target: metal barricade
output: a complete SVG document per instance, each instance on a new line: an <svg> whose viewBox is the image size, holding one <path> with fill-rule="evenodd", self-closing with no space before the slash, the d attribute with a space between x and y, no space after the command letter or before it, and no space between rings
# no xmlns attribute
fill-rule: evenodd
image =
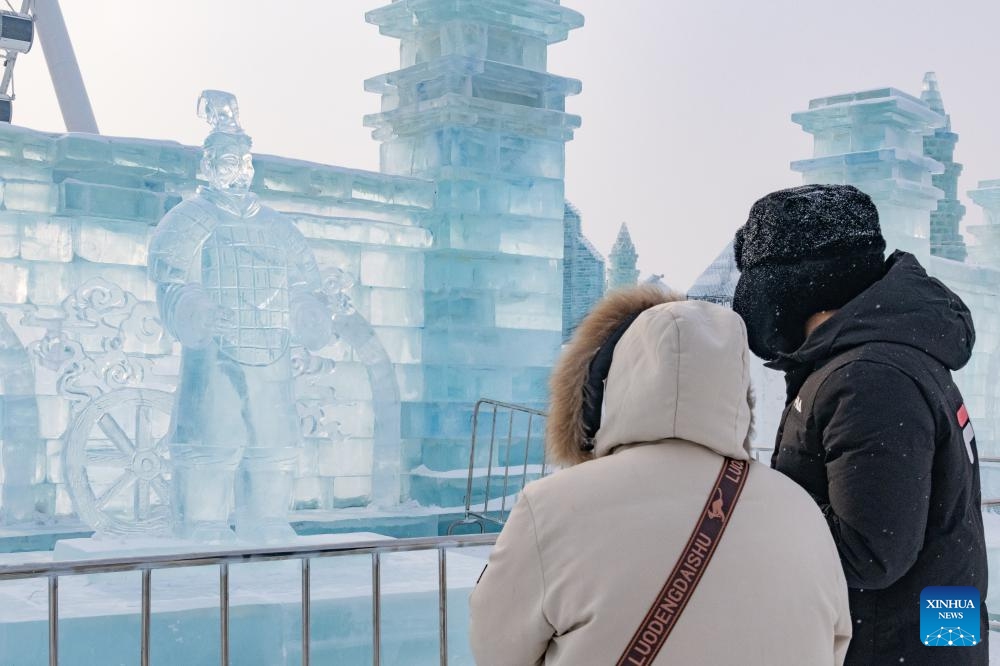
<svg viewBox="0 0 1000 666"><path fill-rule="evenodd" d="M4 566L0 566L0 581L30 578L46 578L48 582L48 645L50 666L58 666L59 598L59 582L62 577L101 573L141 571L140 664L149 666L152 572L163 569L217 565L219 569L220 616L220 650L222 666L229 665L229 564L287 560L301 560L302 665L310 665L311 577L311 560L318 558L369 554L371 559L373 646L373 665L380 666L381 659L381 555L387 553L434 550L438 553L440 665L447 665L447 551L456 548L494 545L497 534L484 534L340 543L323 546L279 547L156 556L115 558L87 561L72 561Z"/></svg>
<svg viewBox="0 0 1000 666"><path fill-rule="evenodd" d="M546 463L544 447L544 420L547 416L546 412L524 406L488 399L480 399L475 405L472 420L472 431L464 516L449 527L449 534L462 525L475 525L484 533L488 524L502 527L513 504L512 492L516 495L526 484L530 476L540 478L552 471ZM479 428L485 422L489 422L489 448L486 456L485 485L482 503L474 500L474 484L483 468L476 468L477 452L481 446ZM492 497L494 471L498 477L502 468L502 484L498 497ZM531 465L532 442L539 444L540 464ZM520 483L511 482L512 469L516 472L513 477L520 477ZM516 449L517 457L511 457Z"/></svg>

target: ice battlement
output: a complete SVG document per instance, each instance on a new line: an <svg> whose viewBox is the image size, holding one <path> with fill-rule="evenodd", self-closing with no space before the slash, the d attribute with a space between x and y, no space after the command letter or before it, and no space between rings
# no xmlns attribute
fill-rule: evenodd
<svg viewBox="0 0 1000 666"><path fill-rule="evenodd" d="M883 88L873 90L814 99L809 102L808 110L792 113L792 121L815 136L814 157L887 148L901 148L919 155L923 152L922 136L947 124L947 117L935 111L919 98L893 88Z"/></svg>
<svg viewBox="0 0 1000 666"><path fill-rule="evenodd" d="M492 26L507 31L513 26L517 26L517 32L532 40L538 40L545 46L567 39L569 31L584 25L584 16L578 12L560 5L558 0L495 0L485 3L474 0L419 0L406 2L396 2L365 13L366 22L379 26L381 34L398 38L406 38L424 30L427 25L439 26L454 21L461 21L477 26L476 30L489 30ZM483 47L482 40L477 38L468 42L456 42L478 48ZM441 40L441 49L447 48L449 43L445 40ZM514 56L521 49L510 49L510 55ZM522 53L516 60L525 60ZM492 52L500 51L495 44ZM455 30L453 25L445 30Z"/></svg>
<svg viewBox="0 0 1000 666"><path fill-rule="evenodd" d="M811 110L826 107L837 106L843 104L872 103L882 103L889 99L895 98L908 105L914 103L919 107L928 107L920 98L893 87L885 87L862 91L853 92L812 99L807 106Z"/></svg>

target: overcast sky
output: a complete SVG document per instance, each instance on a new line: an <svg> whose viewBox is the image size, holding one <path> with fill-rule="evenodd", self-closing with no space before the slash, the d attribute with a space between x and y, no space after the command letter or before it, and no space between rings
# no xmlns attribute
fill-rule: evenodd
<svg viewBox="0 0 1000 666"><path fill-rule="evenodd" d="M971 224L981 223L980 210L964 195L979 179L1000 178L1000 86L997 82L999 3L994 1L848 0L826 3L785 0L682 2L671 0L563 0L586 16L586 26L550 49L549 70L583 80L583 94L567 101L568 110L583 117L583 125L567 151L567 196L583 211L585 232L606 254L622 221L629 223L644 272L664 273L669 284L684 290L740 226L752 201L766 192L801 182L788 163L811 155L811 139L788 117L817 97L890 85L918 95L924 71L936 70L954 129L961 135L956 158L966 166L959 187ZM398 43L364 22L363 12L383 4L376 0L171 0L62 0L62 7L102 134L201 142L207 127L194 115L196 98L203 88L224 88L238 95L244 125L255 141L254 151L377 171L379 150L361 116L378 110L378 96L363 91L363 79L398 67ZM64 129L40 49L36 47L16 65L14 123L53 132Z"/></svg>

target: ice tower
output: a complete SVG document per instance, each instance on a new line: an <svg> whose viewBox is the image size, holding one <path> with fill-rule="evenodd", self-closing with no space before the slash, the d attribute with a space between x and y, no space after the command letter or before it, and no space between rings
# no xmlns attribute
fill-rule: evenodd
<svg viewBox="0 0 1000 666"><path fill-rule="evenodd" d="M924 154L924 136L947 124L946 117L919 99L894 88L884 88L811 100L808 110L792 114L792 120L814 136L814 157L810 159L793 162L791 168L803 174L803 183L847 183L855 185L870 195L878 207L882 229L890 252L898 248L922 256L929 255L930 212L936 209L943 193L932 183L932 174L942 174L945 167Z"/></svg>
<svg viewBox="0 0 1000 666"><path fill-rule="evenodd" d="M611 290L635 285L638 281L639 273L637 266L638 255L626 224L622 223L618 235L609 255L610 262L608 280L608 289Z"/></svg>
<svg viewBox="0 0 1000 666"><path fill-rule="evenodd" d="M423 398L404 407L402 436L412 443L407 461L429 472L411 476L410 495L419 500L461 503L461 491L452 500L440 493L441 471L467 466L471 409L480 396L539 405L544 404L548 374L562 339L563 239L565 145L581 122L579 117L565 112L565 97L579 93L581 82L547 73L547 48L584 23L582 15L551 0L421 0L417 2L396 1L365 15L383 34L401 40L401 69L366 81L366 90L382 94L382 111L365 118L381 148L381 169L384 173L416 176L437 181L436 208L423 222L435 239L424 258Z"/></svg>
<svg viewBox="0 0 1000 666"><path fill-rule="evenodd" d="M943 173L932 176L933 185L943 191L944 195L938 202L937 208L931 212L930 227L930 248L931 254L963 262L967 254L964 240L958 230L966 208L957 200L958 180L962 170L962 165L954 161L954 150L959 136L951 130L950 116L946 115L935 72L927 72L924 77L921 98L928 107L946 118L946 124L923 138L924 154L942 164L944 168Z"/></svg>
<svg viewBox="0 0 1000 666"><path fill-rule="evenodd" d="M580 212L571 203L566 202L564 219L565 223L564 250L563 305L563 342L568 341L582 319L603 295L605 290L605 260L582 232Z"/></svg>
<svg viewBox="0 0 1000 666"><path fill-rule="evenodd" d="M973 312L977 340L970 362L955 375L974 420L980 454L995 455L1000 445L1000 360L1000 342L996 333L1000 328L1000 261L1000 237L994 228L1000 208L1000 181L985 181L969 195L987 210L988 224L968 229L981 243L969 248L968 263L955 260L965 253L956 229L962 207L957 201L957 179L960 169L951 160L955 141L932 73L925 77L922 100L891 87L812 100L807 111L793 114L792 119L815 137L813 158L792 163L792 168L802 173L804 183L851 183L871 195L879 210L880 220L889 250L897 248L915 253L931 275L953 288Z"/></svg>

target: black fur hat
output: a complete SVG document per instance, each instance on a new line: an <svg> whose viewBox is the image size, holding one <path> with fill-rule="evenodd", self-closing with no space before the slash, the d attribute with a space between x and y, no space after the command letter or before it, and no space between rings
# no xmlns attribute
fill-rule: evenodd
<svg viewBox="0 0 1000 666"><path fill-rule="evenodd" d="M747 222L737 231L734 244L735 258L741 275L734 294L733 308L746 321L750 349L761 358L772 360L799 347L805 339L804 324L812 314L841 307L883 276L885 242L880 229L877 209L868 195L849 185L807 185L774 192L758 200L752 207Z"/></svg>

